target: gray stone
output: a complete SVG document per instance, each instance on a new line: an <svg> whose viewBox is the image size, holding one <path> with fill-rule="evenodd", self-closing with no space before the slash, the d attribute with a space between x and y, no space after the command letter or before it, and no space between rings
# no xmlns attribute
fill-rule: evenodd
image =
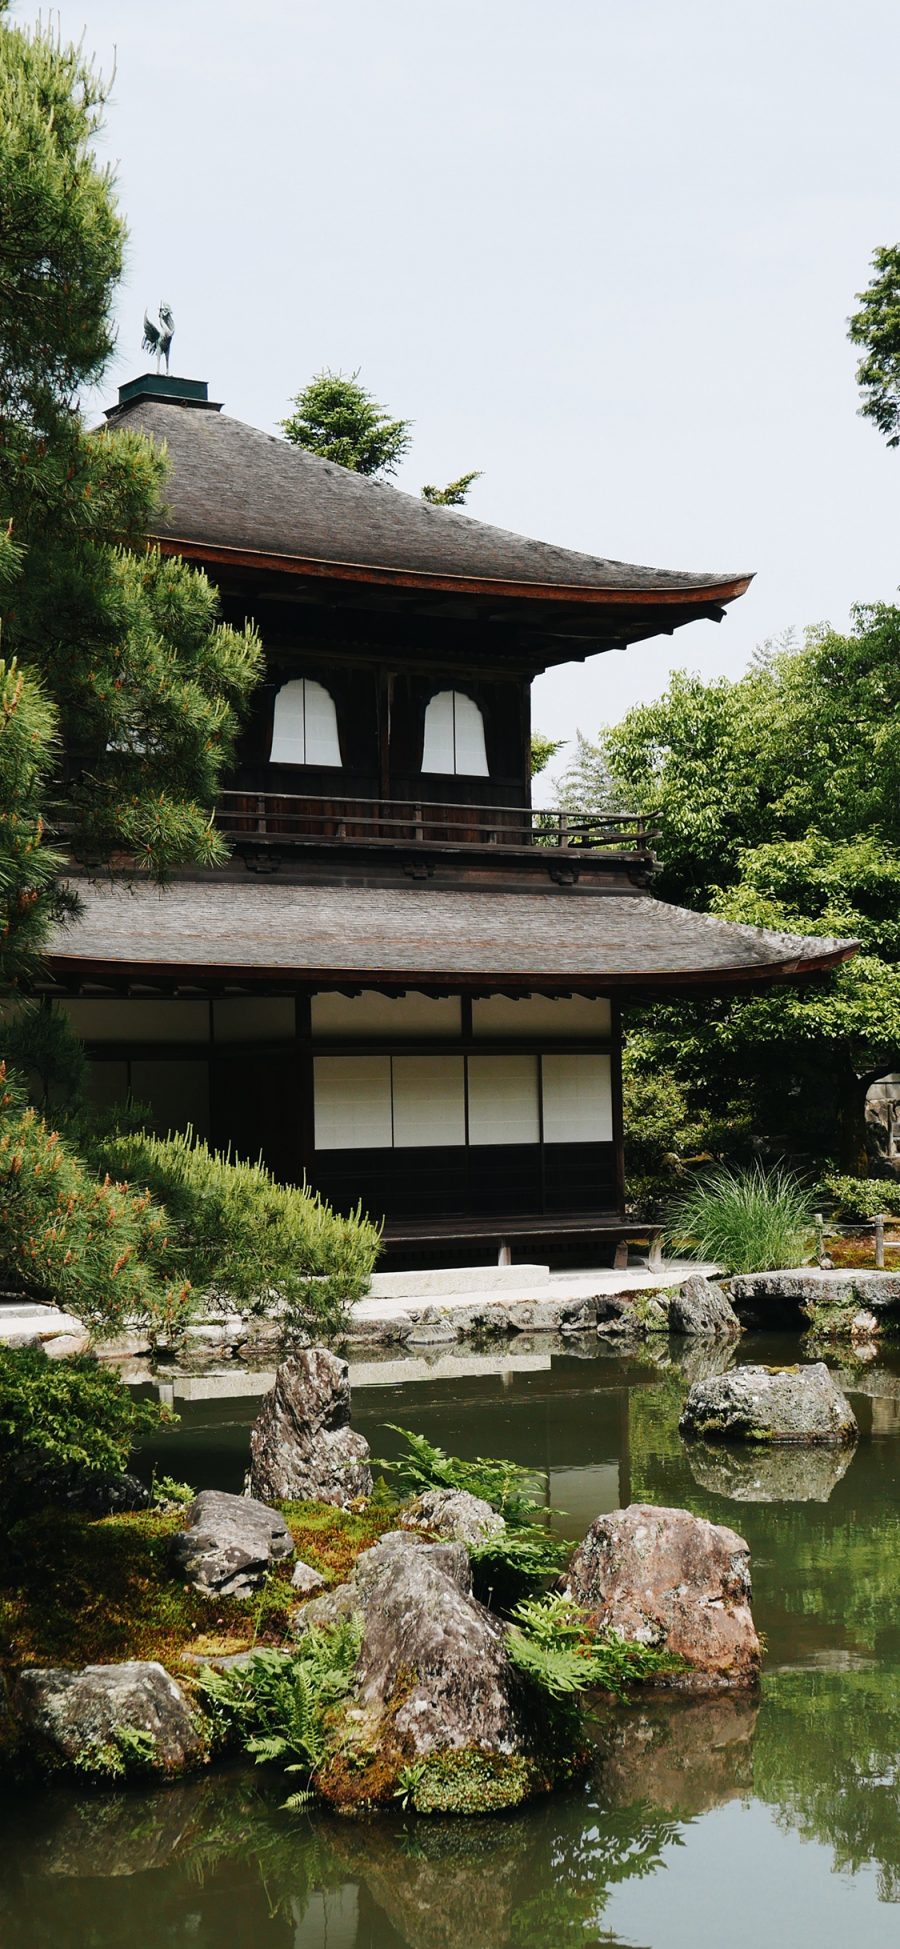
<svg viewBox="0 0 900 1949"><path fill-rule="evenodd" d="M900 1272L849 1269L828 1271L816 1266L734 1276L730 1281L729 1290L732 1305L744 1325L782 1329L802 1326L825 1308L841 1308L851 1314L860 1308L865 1308L884 1321L900 1321Z"/></svg>
<svg viewBox="0 0 900 1949"><path fill-rule="evenodd" d="M523 1750L515 1707L516 1686L502 1623L471 1595L471 1575L466 1551L461 1544L416 1545L410 1537L391 1533L358 1560L354 1582L363 1621L363 1637L358 1670L358 1700L361 1707L379 1713L391 1705L397 1738L417 1755L473 1747L508 1756Z"/></svg>
<svg viewBox="0 0 900 1949"><path fill-rule="evenodd" d="M759 1366L741 1366L692 1386L679 1424L682 1435L716 1441L743 1441L785 1443L851 1443L857 1439L858 1429L851 1407L822 1362L803 1367L772 1368Z"/></svg>
<svg viewBox="0 0 900 1949"><path fill-rule="evenodd" d="M683 1660L682 1669L660 1676L656 1683L681 1691L714 1691L755 1684L762 1654L750 1609L749 1547L740 1535L681 1510L638 1504L597 1518L570 1562L566 1591L586 1609L596 1631L613 1630L625 1640L664 1649Z"/></svg>
<svg viewBox="0 0 900 1949"><path fill-rule="evenodd" d="M201 1492L186 1510L183 1529L173 1541L173 1557L178 1574L196 1589L211 1595L244 1597L256 1588L273 1564L294 1555L294 1542L282 1517L263 1502L247 1497L210 1490Z"/></svg>
<svg viewBox="0 0 900 1949"><path fill-rule="evenodd" d="M316 1591L324 1588L325 1581L321 1574L311 1566L298 1560L294 1567L291 1579L291 1586L303 1596L310 1596Z"/></svg>
<svg viewBox="0 0 900 1949"><path fill-rule="evenodd" d="M696 1483L706 1491L740 1502L760 1504L793 1501L826 1503L849 1467L855 1452L851 1445L752 1444L739 1447L693 1442L688 1447L689 1466Z"/></svg>
<svg viewBox="0 0 900 1949"><path fill-rule="evenodd" d="M145 1509L151 1506L153 1497L149 1488L134 1475L128 1472L113 1475L87 1474L74 1478L66 1492L66 1501L69 1506L97 1517Z"/></svg>
<svg viewBox="0 0 900 1949"><path fill-rule="evenodd" d="M348 1364L324 1348L309 1348L286 1359L277 1369L274 1387L265 1397L251 1434L251 1465L248 1483L252 1494L267 1502L287 1500L317 1500L345 1507L357 1498L369 1496L372 1486L368 1444L350 1428L350 1389Z"/></svg>
<svg viewBox="0 0 900 1949"><path fill-rule="evenodd" d="M900 1176L900 1074L893 1072L878 1079L870 1085L866 1093L864 1114L866 1145L874 1176L882 1176L887 1173Z"/></svg>
<svg viewBox="0 0 900 1949"><path fill-rule="evenodd" d="M158 1662L133 1661L120 1664L88 1666L80 1670L33 1668L20 1672L12 1701L15 1717L32 1753L46 1765L90 1771L92 1755L101 1761L97 1777L104 1777L103 1755L121 1753L120 1736L124 1730L148 1734L154 1744L146 1762L148 1770L162 1774L181 1773L201 1763L204 1755L200 1732L183 1691Z"/></svg>
<svg viewBox="0 0 900 1949"><path fill-rule="evenodd" d="M464 1543L473 1545L504 1532L506 1527L504 1519L496 1513L488 1502L467 1492L449 1489L435 1489L426 1492L415 1499L400 1516L401 1529L424 1531Z"/></svg>
<svg viewBox="0 0 900 1949"><path fill-rule="evenodd" d="M741 1332L740 1322L729 1300L721 1288L702 1275L696 1274L687 1279L669 1302L669 1326L672 1333L688 1336L720 1336L737 1335Z"/></svg>

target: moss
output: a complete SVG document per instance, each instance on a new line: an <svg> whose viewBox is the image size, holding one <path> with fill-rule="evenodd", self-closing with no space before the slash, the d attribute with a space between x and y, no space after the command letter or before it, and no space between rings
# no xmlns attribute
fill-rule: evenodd
<svg viewBox="0 0 900 1949"><path fill-rule="evenodd" d="M399 1503L381 1501L359 1508L343 1509L330 1504L289 1502L279 1505L293 1537L299 1557L322 1575L327 1585L338 1584L348 1579L360 1554L377 1542L384 1532L396 1526Z"/></svg>
<svg viewBox="0 0 900 1949"><path fill-rule="evenodd" d="M668 1313L668 1300L672 1293L649 1290L635 1294L630 1309L636 1323L643 1332L650 1334L667 1334L669 1330Z"/></svg>
<svg viewBox="0 0 900 1949"><path fill-rule="evenodd" d="M35 1664L70 1667L135 1659L156 1659L175 1670L184 1652L211 1657L238 1651L252 1644L281 1644L288 1635L298 1599L290 1584L292 1564L279 1565L252 1596L244 1600L200 1595L171 1575L171 1542L183 1519L177 1510L129 1513L97 1520L72 1512L46 1509L11 1530L0 1568L0 1670ZM345 1511L323 1504L290 1504L284 1510L301 1557L320 1571L329 1585L346 1579L358 1555L396 1520L392 1510Z"/></svg>
<svg viewBox="0 0 900 1949"><path fill-rule="evenodd" d="M476 1748L433 1755L409 1771L409 1798L417 1813L471 1815L494 1813L514 1808L553 1784L524 1756L507 1757L486 1753Z"/></svg>

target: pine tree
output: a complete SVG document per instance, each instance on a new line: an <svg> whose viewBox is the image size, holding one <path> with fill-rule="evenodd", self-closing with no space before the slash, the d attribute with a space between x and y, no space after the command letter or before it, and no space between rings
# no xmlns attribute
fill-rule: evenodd
<svg viewBox="0 0 900 1949"><path fill-rule="evenodd" d="M223 851L210 819L217 783L260 664L260 645L253 631L234 632L217 622L215 595L202 573L162 557L145 543L164 491L166 461L150 442L130 432L87 433L76 404L79 388L100 378L112 348L111 305L121 268L124 231L110 172L98 165L94 152L106 86L78 49L65 46L51 27L25 31L4 20L0 30L0 527L7 535L0 599L3 656L16 667L18 723L39 718L41 761L31 775L32 818L51 825L63 801L67 840L75 854L93 860L123 849L158 878L183 861L213 862ZM54 862L33 850L29 948L35 951L54 907ZM0 823L12 815L11 801L2 801Z"/></svg>

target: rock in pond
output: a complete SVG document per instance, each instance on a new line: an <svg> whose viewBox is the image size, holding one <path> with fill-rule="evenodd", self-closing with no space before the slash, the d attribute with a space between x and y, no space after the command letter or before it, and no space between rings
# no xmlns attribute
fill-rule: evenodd
<svg viewBox="0 0 900 1949"><path fill-rule="evenodd" d="M720 1443L714 1446L703 1441L692 1441L688 1448L688 1461L694 1479L701 1488L729 1499L756 1504L798 1501L826 1502L850 1465L855 1451L851 1445L757 1444L732 1447Z"/></svg>
<svg viewBox="0 0 900 1949"><path fill-rule="evenodd" d="M722 1289L703 1275L695 1274L686 1280L669 1301L669 1326L672 1333L688 1336L723 1336L736 1335L741 1332L740 1322L728 1298Z"/></svg>
<svg viewBox="0 0 900 1949"><path fill-rule="evenodd" d="M297 1632L355 1614L361 1618L362 1637L354 1696L346 1712L339 1756L318 1780L319 1791L336 1805L390 1803L399 1769L411 1764L430 1763L417 1779L415 1803L418 1811L478 1812L516 1804L550 1782L529 1758L518 1706L521 1689L506 1647L506 1626L474 1597L468 1553L462 1543L426 1543L405 1532L394 1530L358 1558L351 1581L305 1606L294 1621ZM362 1767L352 1762L353 1745L370 1758Z"/></svg>
<svg viewBox="0 0 900 1949"><path fill-rule="evenodd" d="M504 1520L487 1501L464 1491L438 1488L426 1491L409 1504L400 1517L401 1529L426 1532L460 1542L475 1545L504 1532L506 1527Z"/></svg>
<svg viewBox="0 0 900 1949"><path fill-rule="evenodd" d="M183 1528L173 1541L173 1557L178 1574L201 1593L243 1598L256 1588L273 1564L294 1555L294 1541L281 1515L257 1499L213 1490L202 1491L186 1509Z"/></svg>
<svg viewBox="0 0 900 1949"><path fill-rule="evenodd" d="M691 1388L679 1424L682 1435L723 1442L804 1443L853 1443L859 1431L848 1401L832 1379L824 1362L802 1367L771 1368L760 1366L741 1366L707 1380L696 1382Z"/></svg>
<svg viewBox="0 0 900 1949"><path fill-rule="evenodd" d="M715 1691L755 1684L762 1652L750 1610L751 1587L748 1544L730 1528L714 1525L683 1510L638 1504L597 1517L570 1563L566 1589L589 1614L595 1630L613 1630L628 1641L665 1649L685 1662L683 1668L660 1676L656 1683L681 1691Z"/></svg>
<svg viewBox="0 0 900 1949"><path fill-rule="evenodd" d="M109 1780L128 1772L135 1756L129 1754L126 1735L144 1734L139 1772L176 1775L201 1764L205 1754L200 1734L184 1692L157 1661L131 1661L126 1663L88 1666L79 1670L32 1668L20 1672L13 1696L13 1715L32 1755L50 1769L73 1769Z"/></svg>
<svg viewBox="0 0 900 1949"><path fill-rule="evenodd" d="M322 1501L346 1508L354 1499L371 1494L372 1480L367 1442L350 1428L350 1389L348 1364L324 1348L311 1348L290 1356L278 1366L273 1390L265 1396L251 1435L250 1492L264 1502L291 1500Z"/></svg>

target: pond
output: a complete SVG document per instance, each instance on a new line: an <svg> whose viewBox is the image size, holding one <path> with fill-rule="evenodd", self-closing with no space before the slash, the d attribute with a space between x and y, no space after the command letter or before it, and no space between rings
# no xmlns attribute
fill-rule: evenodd
<svg viewBox="0 0 900 1949"><path fill-rule="evenodd" d="M689 1380L729 1361L795 1359L797 1345L747 1336L736 1355L655 1346L631 1358L584 1343L518 1343L498 1356L461 1353L354 1367L354 1420L378 1454L392 1453L391 1421L422 1431L458 1455L505 1454L543 1473L555 1528L578 1538L595 1514L637 1499L682 1506L742 1531L752 1548L755 1618L768 1643L761 1696L619 1708L597 1725L602 1753L584 1786L511 1816L456 1823L398 1815L364 1822L282 1812L283 1785L243 1768L161 1791L102 1794L59 1789L6 1806L0 1877L0 1940L21 1949L176 1949L554 1949L612 1943L640 1949L686 1949L723 1939L734 1949L789 1945L896 1947L900 1922L900 1354L836 1365L863 1432L856 1453L819 1451L758 1457L693 1452L679 1441L676 1418ZM231 1371L170 1381L181 1420L158 1450L162 1467L201 1486L240 1487L262 1377Z"/></svg>

